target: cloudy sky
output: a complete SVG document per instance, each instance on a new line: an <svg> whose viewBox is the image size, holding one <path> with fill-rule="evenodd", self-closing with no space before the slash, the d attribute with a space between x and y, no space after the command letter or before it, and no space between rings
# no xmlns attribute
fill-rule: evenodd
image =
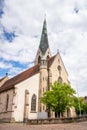
<svg viewBox="0 0 87 130"><path fill-rule="evenodd" d="M35 57L40 41L41 34L44 17L44 14L46 14L49 43L52 54L52 55L56 54L58 49L63 60L66 68L69 74L69 79L71 82L71 84L74 89L78 88L79 95L82 96L87 96L87 0L0 0L0 78L4 76L5 76L7 72L10 78L11 77L15 75L32 66L35 59Z"/></svg>

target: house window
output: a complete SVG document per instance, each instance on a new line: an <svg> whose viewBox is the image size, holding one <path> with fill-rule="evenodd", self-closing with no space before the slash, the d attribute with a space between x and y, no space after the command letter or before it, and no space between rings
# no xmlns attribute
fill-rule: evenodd
<svg viewBox="0 0 87 130"><path fill-rule="evenodd" d="M36 95L34 93L31 100L31 111L35 112L36 110Z"/></svg>
<svg viewBox="0 0 87 130"><path fill-rule="evenodd" d="M62 83L63 81L61 77L59 77L58 80L58 82Z"/></svg>
<svg viewBox="0 0 87 130"><path fill-rule="evenodd" d="M9 101L9 95L7 93L6 102L6 110L7 112Z"/></svg>

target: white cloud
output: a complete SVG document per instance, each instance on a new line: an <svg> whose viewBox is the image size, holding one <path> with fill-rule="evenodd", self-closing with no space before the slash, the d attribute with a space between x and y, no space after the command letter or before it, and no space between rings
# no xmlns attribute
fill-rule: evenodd
<svg viewBox="0 0 87 130"><path fill-rule="evenodd" d="M3 62L2 60L0 63L0 67L1 69L5 69L12 68L12 64Z"/></svg>
<svg viewBox="0 0 87 130"><path fill-rule="evenodd" d="M11 67L13 68L8 71L8 75L10 78L14 76L12 75L16 75L24 71L24 69L17 67Z"/></svg>
<svg viewBox="0 0 87 130"><path fill-rule="evenodd" d="M28 37L26 37L22 35L23 36L19 36L21 37L15 39L13 42L14 43L10 43L6 42L4 44L0 44L0 52L1 58L4 58L6 60L13 61L17 61L18 62L19 61L21 63L26 63L30 61L34 60L34 55L36 54L32 53L36 50L35 47L37 40L36 39L31 37L28 39Z"/></svg>
<svg viewBox="0 0 87 130"><path fill-rule="evenodd" d="M87 95L86 83L87 77L87 44L87 13L87 1L85 0L70 0L49 0L51 1L43 0L24 0L7 0L9 1L5 1L4 14L2 18L0 21L0 58L4 59L6 61L14 61L19 62L23 64L27 64L30 62L34 61L35 55L39 45L42 26L45 12L47 16L47 23L49 43L53 55L54 54L58 51L56 50L59 49L65 65L70 77L73 88L77 85L79 87L80 95ZM3 34L2 36L3 28L1 27L5 27L6 30L10 32L11 31L15 31L17 37L10 43L4 39ZM9 73L13 73L14 70L17 74L17 72L21 71L22 68L17 68L15 67L12 71L12 66ZM75 9L77 9L77 13L76 11Z"/></svg>

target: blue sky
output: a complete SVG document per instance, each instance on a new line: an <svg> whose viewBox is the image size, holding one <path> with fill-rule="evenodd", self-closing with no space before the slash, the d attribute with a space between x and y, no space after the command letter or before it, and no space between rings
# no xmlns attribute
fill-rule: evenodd
<svg viewBox="0 0 87 130"><path fill-rule="evenodd" d="M2 78L7 72L9 77L13 77L15 75L32 66L35 59L35 56L39 45L41 34L44 17L45 12L46 13L47 25L48 35L50 48L52 53L52 55L56 54L58 49L63 60L66 68L69 74L69 79L73 88L76 89L77 86L78 88L79 93L82 97L83 96L87 95L87 88L86 84L87 80L87 0L49 0L51 1L43 0L0 0L0 78Z"/></svg>

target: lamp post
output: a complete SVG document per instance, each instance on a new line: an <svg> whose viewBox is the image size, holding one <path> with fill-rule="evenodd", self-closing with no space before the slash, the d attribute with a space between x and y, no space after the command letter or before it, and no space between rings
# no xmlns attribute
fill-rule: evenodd
<svg viewBox="0 0 87 130"><path fill-rule="evenodd" d="M81 106L79 98L78 87L76 85L77 94L78 98L78 102L79 112L80 110L79 116L81 116Z"/></svg>

